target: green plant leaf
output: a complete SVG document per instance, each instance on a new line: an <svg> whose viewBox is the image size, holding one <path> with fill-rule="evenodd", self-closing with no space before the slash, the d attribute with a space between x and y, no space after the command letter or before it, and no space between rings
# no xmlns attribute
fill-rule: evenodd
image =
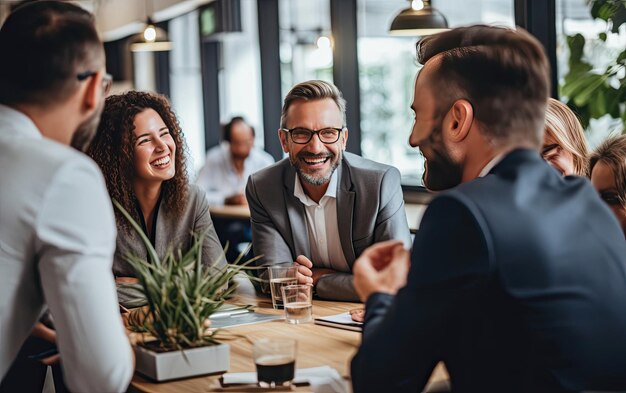
<svg viewBox="0 0 626 393"><path fill-rule="evenodd" d="M587 1L588 5L591 5L590 11L591 15L594 19L599 18L599 11L601 7L605 4L607 0L589 0Z"/></svg>
<svg viewBox="0 0 626 393"><path fill-rule="evenodd" d="M571 69L577 63L581 62L583 55L584 51L585 39L583 35L579 33L572 36L567 36L566 40L567 42L570 53L569 64Z"/></svg>
<svg viewBox="0 0 626 393"><path fill-rule="evenodd" d="M586 89L595 82L600 79L601 76L596 74L588 74L586 75L581 75L575 80L570 83L563 86L561 90L561 94L565 96L570 98L574 98L580 94L580 92ZM577 103L577 105L582 105L580 104Z"/></svg>
<svg viewBox="0 0 626 393"><path fill-rule="evenodd" d="M608 35L604 32L600 33L599 33L598 37L601 41L606 42L607 36Z"/></svg>
<svg viewBox="0 0 626 393"><path fill-rule="evenodd" d="M589 101L589 111L591 118L595 118L595 119L599 118L603 116L607 113L607 108L606 93L603 89L599 89L595 90L591 97Z"/></svg>
<svg viewBox="0 0 626 393"><path fill-rule="evenodd" d="M622 0L622 1L617 0L617 3L613 12L613 15L609 16L612 22L612 30L611 28L612 33L619 33L619 29L622 24L626 23L626 2Z"/></svg>
<svg viewBox="0 0 626 393"><path fill-rule="evenodd" d="M584 87L577 91L577 92L573 97L574 101L577 106L581 106L586 104L590 98L596 91L599 88L603 85L606 79L605 75L595 75L595 74L588 77L587 82Z"/></svg>

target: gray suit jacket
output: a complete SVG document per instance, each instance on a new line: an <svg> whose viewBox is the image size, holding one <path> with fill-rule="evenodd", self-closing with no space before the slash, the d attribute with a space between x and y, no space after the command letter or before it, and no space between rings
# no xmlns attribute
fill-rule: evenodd
<svg viewBox="0 0 626 393"><path fill-rule="evenodd" d="M365 248L377 242L392 239L402 240L408 249L410 245L410 234L405 213L399 172L396 168L369 160L350 153L345 153L338 170L337 210L338 212L337 223L344 255L350 267ZM295 170L287 158L250 176L246 190L246 194L251 213L253 248L255 255L263 255L260 264L272 264L294 260L299 255L310 257L310 249L308 232L305 220L305 208L298 198L294 196ZM338 300L358 301L352 282L352 274L336 273L321 277L317 285L317 293L322 298Z"/></svg>
<svg viewBox="0 0 626 393"><path fill-rule="evenodd" d="M170 212L163 203L159 207L157 218L155 236L155 249L159 257L163 258L171 246L175 252L180 249L185 253L192 245L192 232L200 234L206 231L202 252L202 264L209 266L223 267L225 263L223 252L209 213L209 205L205 193L197 185L189 185L188 201L184 210L180 215L175 215ZM125 255L131 254L148 260L147 250L139 235L132 228L128 234L121 228L118 233L113 263L113 272L115 276L135 277L136 273L126 260ZM137 300L143 298L136 290L123 286L118 286L118 294L119 302L128 307L136 306Z"/></svg>

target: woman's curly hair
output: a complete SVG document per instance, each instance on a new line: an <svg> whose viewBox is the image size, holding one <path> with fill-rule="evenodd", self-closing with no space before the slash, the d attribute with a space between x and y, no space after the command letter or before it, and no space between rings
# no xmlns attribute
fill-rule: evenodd
<svg viewBox="0 0 626 393"><path fill-rule="evenodd" d="M133 181L135 176L134 159L134 119L137 114L151 108L159 114L168 128L176 146L175 163L175 174L173 178L163 182L161 203L165 205L172 214L180 214L184 209L188 199L188 178L186 164L187 147L184 141L184 135L170 104L164 96L152 93L135 91L131 91L118 95L113 95L106 98L103 111L96 135L87 150L87 154L98 164L104 176L107 188L111 199L117 200L133 217L136 221L140 222L136 207L136 199L133 187ZM127 233L130 229L130 225L116 208L115 212L118 229Z"/></svg>

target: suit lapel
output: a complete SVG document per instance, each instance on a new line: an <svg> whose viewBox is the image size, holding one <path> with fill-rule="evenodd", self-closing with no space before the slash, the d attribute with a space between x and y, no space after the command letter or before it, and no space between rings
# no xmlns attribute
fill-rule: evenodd
<svg viewBox="0 0 626 393"><path fill-rule="evenodd" d="M352 226L354 210L355 196L352 185L351 176L348 164L345 155L338 170L338 174L339 178L337 194L337 221L341 245L347 262L351 269L356 258L352 241Z"/></svg>
<svg viewBox="0 0 626 393"><path fill-rule="evenodd" d="M310 249L308 233L308 228L306 224L304 206L297 197L294 196L295 170L290 164L284 177L284 195L285 205L287 212L291 229L293 249L292 251L295 256L301 255L310 256Z"/></svg>

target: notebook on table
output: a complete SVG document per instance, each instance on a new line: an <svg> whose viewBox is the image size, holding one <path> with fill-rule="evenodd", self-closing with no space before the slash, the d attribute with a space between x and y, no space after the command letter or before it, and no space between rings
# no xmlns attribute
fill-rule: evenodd
<svg viewBox="0 0 626 393"><path fill-rule="evenodd" d="M351 315L347 312L343 313L324 317L318 317L314 319L314 323L320 325L361 332L363 323L359 322L353 321Z"/></svg>

